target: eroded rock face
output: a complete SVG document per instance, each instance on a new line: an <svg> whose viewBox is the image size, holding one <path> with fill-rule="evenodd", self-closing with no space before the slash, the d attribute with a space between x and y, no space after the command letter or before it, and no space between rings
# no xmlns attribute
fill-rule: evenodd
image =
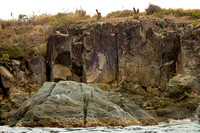
<svg viewBox="0 0 200 133"><path fill-rule="evenodd" d="M191 75L185 75L179 74L170 79L168 85L167 83L167 88L164 94L167 97L177 98L181 97L179 96L184 97L184 93L190 94L192 91L197 93L198 89L199 85L198 87L198 82L196 77Z"/></svg>
<svg viewBox="0 0 200 133"><path fill-rule="evenodd" d="M199 120L200 122L200 105L199 105L196 110L194 116L195 114L195 118L196 116Z"/></svg>
<svg viewBox="0 0 200 133"><path fill-rule="evenodd" d="M28 62L28 64L30 68L31 73L33 74L33 79L34 77L35 82L40 84L45 82L46 80L46 62L44 57L42 56L37 56L33 58L27 60Z"/></svg>
<svg viewBox="0 0 200 133"><path fill-rule="evenodd" d="M176 23L171 20L167 20L141 19L140 21L134 20L124 20L113 22L98 22L91 24L79 23L71 27L69 36L60 34L51 36L48 45L49 52L48 56L48 60L50 60L56 64L55 58L56 59L58 54L67 51L70 53L71 64L69 68L73 74L79 77L80 81L90 83L99 83L118 84L119 87L121 83L126 82L127 89L133 91L133 93L138 93L138 89L131 89L136 85L141 86L142 91L148 92L152 88L158 92L154 95L158 95L166 89L166 86L170 79L177 74L184 74L189 70L191 75L196 76L199 84L199 49L199 43L197 43L199 39L199 29L187 29L188 23ZM163 28L166 28L165 32ZM57 47L62 47L62 49Z"/></svg>
<svg viewBox="0 0 200 133"><path fill-rule="evenodd" d="M83 44L84 42L84 52L83 56L84 66L84 70L86 77L86 82L91 83L99 82L100 83L108 83L116 80L117 78L117 72L118 70L117 65L118 67L117 61L118 63L117 49L116 38L115 33L117 29L110 23L105 23L101 24L98 24L94 25L90 31L90 33L88 36L84 37Z"/></svg>
<svg viewBox="0 0 200 133"><path fill-rule="evenodd" d="M181 54L182 56L183 72L186 73L187 73L196 77L198 82L198 86L200 86L200 45L199 40L200 42L200 36L199 31L200 33L200 28L196 28L198 29L192 29L187 31L184 35L181 40L182 50ZM198 94L200 94L200 87L198 87Z"/></svg>
<svg viewBox="0 0 200 133"><path fill-rule="evenodd" d="M129 83L138 84L145 89L149 87L154 88L158 88L161 90L165 90L166 84L176 73L180 73L180 69L181 63L179 58L181 47L180 42L180 38L178 33L170 31L165 33L158 33L159 28L155 22L144 20L142 22L136 21L120 21L114 24L109 22L103 23L98 23L93 26L92 24L88 34L84 36L82 41L84 46L82 58L83 58L83 69L87 83L93 82L106 83L119 82L125 80Z"/></svg>
<svg viewBox="0 0 200 133"><path fill-rule="evenodd" d="M3 83L4 88L8 89L13 86L14 82L14 78L13 74L11 74L9 70L5 67L4 66L0 66L1 79L2 85Z"/></svg>
<svg viewBox="0 0 200 133"><path fill-rule="evenodd" d="M54 81L53 69L52 69L54 64L61 64L69 67L71 64L70 47L71 47L70 42L70 37L66 34L67 35L61 34L57 34L59 35L51 35L49 38L47 45L47 76L47 80L50 81ZM61 78L62 80L62 77Z"/></svg>
<svg viewBox="0 0 200 133"><path fill-rule="evenodd" d="M56 34L50 36L47 46L47 71L47 80L57 82L61 80L71 80L100 85L103 90L111 90L114 88L122 93L124 92L130 93L131 96L139 95L145 98L141 99L137 99L139 107L150 108L161 108L166 105L166 106L171 105L174 101L178 102L186 100L190 100L192 93L190 91L200 94L200 64L200 47L199 43L200 27L193 28L187 23L176 23L172 20L168 19L148 19L144 18L139 20L130 19L126 20L123 19L112 22L108 21L100 21L92 23L80 22L70 27L69 34ZM44 75L44 69L40 72L37 68L44 67L44 63L39 65L33 65L39 63L33 63L40 60L38 56L38 59L32 58L29 63L33 66L25 69L20 68L22 63L15 62L20 66L14 79L19 79L19 82L28 81L28 75L31 73L36 81L41 83L45 81L43 77ZM121 105L119 106L124 110L138 109L136 107L128 107ZM22 100L19 98L12 100L21 104ZM158 112L158 116L164 112L168 113L168 107L166 110ZM179 109L183 107L177 107L175 111ZM174 100L177 96L179 100ZM194 111L193 106L190 111ZM8 79L9 83L13 80ZM4 75L2 70L0 74ZM130 100L129 102L135 105ZM77 115L81 117L84 115ZM114 102L111 98L110 101ZM145 103L148 103L146 107ZM33 119L39 119L41 117ZM7 86L4 81L5 86Z"/></svg>
<svg viewBox="0 0 200 133"><path fill-rule="evenodd" d="M131 101L124 97L120 97L120 95L116 93L112 92L107 92L103 91L94 85L88 85L83 83L79 83L71 81L61 81L57 83L49 82L45 83L35 96L25 102L13 116L10 122L12 125L23 126L46 126L51 125L63 127L78 126L94 126L102 125L107 126L117 126L140 125L152 125L157 124L156 120L136 105Z"/></svg>

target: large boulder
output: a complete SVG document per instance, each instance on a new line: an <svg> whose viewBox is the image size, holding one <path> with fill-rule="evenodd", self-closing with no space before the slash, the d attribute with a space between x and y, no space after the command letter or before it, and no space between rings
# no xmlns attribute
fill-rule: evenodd
<svg viewBox="0 0 200 133"><path fill-rule="evenodd" d="M78 83L71 81L61 81L57 83L50 82L46 82L36 95L22 104L18 111L12 116L11 121L11 125L22 126L49 126L68 127L91 126L118 126L141 125L152 125L157 124L157 121L136 105L125 97L121 97L118 93L112 92L105 92L95 85L89 85L82 83Z"/></svg>
<svg viewBox="0 0 200 133"><path fill-rule="evenodd" d="M193 92L197 92L198 88L198 82L196 77L191 75L185 74L186 75L179 74L170 79L168 85L167 83L167 88L165 92L164 91L164 95L167 97L176 98L184 97L185 94L190 94L193 90Z"/></svg>
<svg viewBox="0 0 200 133"><path fill-rule="evenodd" d="M72 78L72 74L69 68L65 66L58 64L54 64L56 65L53 65L52 69L53 75L52 73L53 77L53 81L56 81L54 82L61 80L73 79Z"/></svg>

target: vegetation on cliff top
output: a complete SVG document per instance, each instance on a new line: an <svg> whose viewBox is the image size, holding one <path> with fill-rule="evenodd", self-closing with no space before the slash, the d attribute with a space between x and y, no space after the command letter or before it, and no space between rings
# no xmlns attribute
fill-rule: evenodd
<svg viewBox="0 0 200 133"><path fill-rule="evenodd" d="M14 19L10 20L0 20L0 58L5 51L7 51L11 58L19 58L24 57L31 56L35 54L39 54L45 56L46 54L46 45L49 35L57 32L64 33L68 33L68 30L71 24L73 24L79 21L85 20L89 22L91 21L97 21L95 16L91 17L85 13L87 12L81 9L74 12L64 13L59 13L55 15L43 14L39 16L34 15L30 17L20 14L18 20ZM147 8L145 13L141 13L137 16L133 16L135 11L129 10L117 11L109 13L103 20L99 20L101 21L115 17L116 18L122 18L126 17L139 18L139 16L148 16L147 14L155 16L160 17L167 15L172 15L178 17L188 16L192 19L200 19L200 9L187 10L179 9L161 9L159 6L151 5Z"/></svg>
<svg viewBox="0 0 200 133"><path fill-rule="evenodd" d="M90 17L90 16L85 13L87 12L81 9L82 10L76 10L73 14L72 12L66 13L59 13L55 15L41 14L43 15L37 16L33 15L32 17L28 17L25 15L19 15L19 16L18 20L14 19L5 21L6 20L0 20L0 57L5 52L3 51L7 51L11 58L17 58L31 56L34 54L40 54L44 56L45 56L46 52L46 45L49 35L55 33L59 31L61 33L65 33L69 32L67 30L70 25L80 20L84 20Z"/></svg>

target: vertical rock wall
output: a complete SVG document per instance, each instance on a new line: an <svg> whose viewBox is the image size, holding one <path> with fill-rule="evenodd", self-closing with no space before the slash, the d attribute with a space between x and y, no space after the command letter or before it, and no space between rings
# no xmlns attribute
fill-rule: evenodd
<svg viewBox="0 0 200 133"><path fill-rule="evenodd" d="M84 65L84 69L86 77L86 81L90 83L91 82L109 83L115 81L117 78L117 67L118 63L117 54L117 48L115 32L115 27L110 23L107 23L103 24L98 24L93 26L92 29L94 30L90 30L90 35L84 37L84 52L83 57Z"/></svg>
<svg viewBox="0 0 200 133"><path fill-rule="evenodd" d="M48 51L47 56L48 64L51 69L52 64L59 53L66 51L70 52L71 60L70 70L72 73L72 77L76 77L80 81L90 83L114 83L123 84L123 81L131 85L124 88L132 88L135 83L146 91L150 88L156 88L161 92L165 90L167 82L174 76L177 74L183 74L188 71L199 79L199 44L197 41L199 38L199 30L188 31L185 26L187 24L175 24L170 21L159 21L148 19L142 20L131 20L112 22L98 22L94 24L87 25L79 23L70 29L71 33L69 36L61 35L55 35L50 37L48 44ZM163 31L163 28L168 28L169 26L172 30ZM177 29L184 29L186 30L180 33Z"/></svg>

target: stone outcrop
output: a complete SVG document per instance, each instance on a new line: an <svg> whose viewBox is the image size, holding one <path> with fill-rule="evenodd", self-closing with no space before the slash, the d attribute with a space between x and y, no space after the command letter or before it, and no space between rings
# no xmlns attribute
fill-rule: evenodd
<svg viewBox="0 0 200 133"><path fill-rule="evenodd" d="M45 82L46 80L46 62L44 57L42 56L37 56L35 57L34 57L30 59L27 60L28 62L29 67L32 74L33 74L33 79L34 77L35 82L40 84Z"/></svg>
<svg viewBox="0 0 200 133"><path fill-rule="evenodd" d="M54 81L64 80L68 80L72 79L72 74L69 68L65 66L59 64L55 64L54 66L53 64L52 73L54 76Z"/></svg>
<svg viewBox="0 0 200 133"><path fill-rule="evenodd" d="M200 105L199 105L196 110L194 116L195 114L195 118L196 116L200 122Z"/></svg>
<svg viewBox="0 0 200 133"><path fill-rule="evenodd" d="M195 40L199 39L198 29L187 29L188 23L176 23L171 20L166 20L143 19L139 21L135 20L124 20L113 22L102 22L91 24L79 23L73 26L71 26L69 35L60 34L51 36L48 43L48 51L54 51L47 54L50 65L49 69L52 71L52 64L63 64L56 61L57 55L68 52L70 56L64 59L71 61L68 67L72 73L79 77L81 82L94 83L99 83L118 84L119 87L124 82L128 83L127 88L133 91L136 85L141 87L146 92L152 88L158 91L157 95L164 91L169 80L177 74L184 74L189 71L191 75L196 76L198 81L197 84L199 85L199 56L198 51L199 45ZM133 93L138 93L136 88ZM163 32L163 28L169 29ZM191 38L197 38L194 40ZM61 46L63 49L59 49ZM193 31L193 36L191 35Z"/></svg>
<svg viewBox="0 0 200 133"><path fill-rule="evenodd" d="M0 63L1 85L4 94L11 88L12 92L10 99L18 108L21 103L28 99L28 95L31 91L27 93L23 93L17 90L14 91L10 86L14 86L28 88L29 84L36 83L43 84L46 80L60 83L51 83L56 86L62 85L61 80L69 80L97 85L103 90L109 91L114 90L120 92L123 96L128 98L123 99L119 98L118 93L112 94L108 92L98 91L97 95L104 99L108 100L114 107L123 111L117 115L121 118L126 112L141 124L145 125L149 123L154 123L154 119L145 120L150 116L140 109L135 103L142 108L147 110L152 116L166 119L170 117L175 119L191 117L198 105L200 90L200 47L199 43L200 39L200 26L194 28L190 22L180 22L170 19L158 19L142 18L138 20L124 18L113 21L83 22L79 22L70 26L68 30L68 34L55 34L50 36L47 45L47 55L46 60L39 56L24 60L11 60L15 69L12 71L4 65ZM57 122L45 116L55 112L42 111L46 113L43 118L43 114L33 112L38 109L45 109L39 105L40 103L35 96L20 109L19 119L25 120L22 125L34 125L38 119L42 119L42 124L49 120L55 124ZM60 93L61 100L65 103L62 98L69 101L70 105L67 105L78 117L73 124L80 123L77 119L85 116L80 111L83 101L78 100L75 105L68 96L64 96ZM41 95L41 91L36 95L47 101L51 99L55 104L60 102L50 96L50 89L48 95L44 94L45 98ZM109 125L109 122L102 121L97 118L97 114L92 107L93 113L89 112L88 118L93 120L91 116L95 113L95 120L94 121ZM28 107L37 105L35 109L29 114ZM107 107L104 113L111 115L110 111ZM55 108L41 101L46 106L54 110ZM60 108L66 111L64 104ZM26 123L28 120L35 121L30 123ZM139 110L137 113L131 110ZM101 97L102 93L106 97ZM100 110L103 108L97 106ZM94 101L99 103L104 104L98 101ZM22 94L24 95L24 99L22 98ZM53 123L49 123L51 127ZM46 90L43 88L40 90ZM62 114L65 112L59 112Z"/></svg>
<svg viewBox="0 0 200 133"><path fill-rule="evenodd" d="M57 74L53 71L59 66L53 66L57 64L63 65L63 67L61 67L62 70L64 66L69 68L70 68L71 64L71 58L70 51L71 47L70 42L70 37L67 35L61 34L57 34L59 35L51 35L49 38L47 45L47 79L49 81L56 81L58 79L63 79L63 75L55 75ZM62 77L57 77L60 76ZM69 75L69 72L68 73Z"/></svg>
<svg viewBox="0 0 200 133"><path fill-rule="evenodd" d="M200 36L199 31L200 33L200 27L196 27L198 28L188 29L188 31L182 36L181 40L182 52L181 50L182 66L183 72L184 74L187 73L196 77L198 85L198 94L200 94L200 45L199 40L200 42Z"/></svg>
<svg viewBox="0 0 200 133"><path fill-rule="evenodd" d="M196 92L196 94L198 89L199 85L198 87L198 82L196 77L191 75L183 75L179 74L170 79L167 85L167 88L164 94L166 97L177 98L184 97L184 95L188 95L192 92Z"/></svg>
<svg viewBox="0 0 200 133"><path fill-rule="evenodd" d="M120 97L120 93L110 92L106 92L100 89L94 85L88 85L83 83L79 83L71 81L61 81L57 83L51 82L46 82L36 95L22 104L18 111L12 116L11 121L11 125L24 126L51 126L68 127L91 126L101 126L99 125L108 126L117 126L140 125L152 125L157 124L157 121L143 110L133 103L134 102L124 97Z"/></svg>
<svg viewBox="0 0 200 133"><path fill-rule="evenodd" d="M123 93L128 93L130 98L136 96L140 95L140 99L133 98L137 103L137 104L146 109L155 109L156 116L161 117L166 116L176 118L175 114L171 113L164 113L173 108L175 112L183 108L190 111L184 111L178 115L181 115L190 117L189 112L193 112L197 106L198 97L193 94L199 94L200 88L199 65L200 61L199 46L199 27L196 28L192 27L190 22L179 22L169 19L152 19L144 18L139 20L122 19L112 22L112 21L89 23L82 22L72 25L69 30L69 35L64 35L60 34L51 36L51 40L58 38L58 36L68 41L64 43L62 42L52 44L52 52L57 50L53 47L64 45L70 49L66 49L70 54L71 63L69 67L71 73L81 80L79 81L94 84L109 84L110 87L101 86L101 88L105 90L111 90L107 88L114 88ZM187 105L184 103L192 102L192 97L196 101L189 107L181 105ZM161 108L160 110L156 112L157 108ZM57 59L57 55L52 57ZM176 105L172 103L176 101ZM178 102L184 102L179 104Z"/></svg>
<svg viewBox="0 0 200 133"><path fill-rule="evenodd" d="M7 89L11 88L14 84L14 77L6 67L2 66L0 66L1 80L3 87Z"/></svg>

